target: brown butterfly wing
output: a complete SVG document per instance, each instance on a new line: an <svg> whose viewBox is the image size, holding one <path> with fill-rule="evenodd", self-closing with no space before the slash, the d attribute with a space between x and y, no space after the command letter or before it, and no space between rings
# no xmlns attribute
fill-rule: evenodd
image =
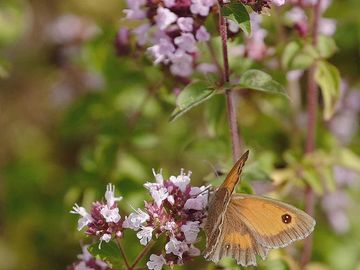
<svg viewBox="0 0 360 270"><path fill-rule="evenodd" d="M242 169L247 159L248 159L249 151L246 151L234 165L228 174L226 178L222 184L220 185L219 189L224 188L228 189L230 193L233 193L235 187L239 180L239 177L242 171Z"/></svg>
<svg viewBox="0 0 360 270"><path fill-rule="evenodd" d="M239 217L237 206L230 203L226 211L220 235L216 244L211 252L205 252L205 258L214 262L218 262L222 257L231 257L236 259L237 263L243 266L256 265L256 255L260 256L264 259L267 255L268 249L260 245L247 227Z"/></svg>
<svg viewBox="0 0 360 270"><path fill-rule="evenodd" d="M217 189L210 199L208 207L208 213L207 220L205 224L204 229L206 236L206 247L205 254L211 253L214 249L218 241L221 234L223 221L224 221L224 216L232 194L236 185L239 180L239 176L244 165L248 157L249 150L242 155L242 156L235 164L220 187Z"/></svg>
<svg viewBox="0 0 360 270"><path fill-rule="evenodd" d="M267 248L273 248L284 247L297 240L306 238L314 229L316 223L314 219L304 212L288 204L272 199L254 195L242 194L233 194L229 203L229 207L237 209L236 214L236 219L241 219L259 244Z"/></svg>

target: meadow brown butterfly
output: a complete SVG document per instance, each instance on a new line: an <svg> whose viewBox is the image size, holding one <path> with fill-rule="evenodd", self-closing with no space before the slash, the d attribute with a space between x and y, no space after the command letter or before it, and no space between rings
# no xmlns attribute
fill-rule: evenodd
<svg viewBox="0 0 360 270"><path fill-rule="evenodd" d="M243 167L248 157L249 151L247 151L235 164L220 187L211 196L208 207L208 216L204 228L206 236L206 248L204 254L205 258L214 262L218 262L222 258L227 256L236 259L237 263L243 266L256 265L256 254L265 259L269 249L275 248L284 247L297 240L303 239L309 235L313 230L315 225L315 220L310 216L304 212L288 204L272 199L254 195L242 194L234 193L235 186L238 182Z"/></svg>

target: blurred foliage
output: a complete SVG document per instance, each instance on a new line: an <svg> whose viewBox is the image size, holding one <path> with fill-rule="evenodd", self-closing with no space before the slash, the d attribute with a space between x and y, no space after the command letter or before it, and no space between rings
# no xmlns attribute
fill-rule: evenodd
<svg viewBox="0 0 360 270"><path fill-rule="evenodd" d="M68 213L76 201L86 206L103 195L106 183L113 182L126 200L121 205L124 215L136 207L142 207L145 196L144 182L153 179L151 168L164 168L164 175L176 174L181 168L192 169L194 185L208 181L216 186L231 165L231 153L224 96L218 94L170 123L170 116L177 104L172 89L177 86L140 51L134 50L127 56L117 57L114 41L122 15L123 2L114 0L92 1L2 0L0 4L0 259L0 269L63 269L73 261L80 252L79 241L83 235L76 231L76 218ZM290 101L282 96L268 95L255 91L241 90L238 109L241 134L252 154L245 170L241 191L266 193L302 207L302 189L305 183L311 184L318 196L313 259L307 270L338 269L360 269L360 194L358 174L352 185L345 186L344 190L351 199L351 205L345 210L351 226L343 234L334 231L321 204L322 197L338 189L333 169L337 165L360 174L360 135L357 131L346 145L340 142L320 115L317 140L318 151L308 156L303 155L304 130L304 93L296 92L297 102ZM359 87L360 62L359 57L360 39L359 0L336 0L326 15L338 19L338 29L335 36L336 50L333 43L324 40L321 58L326 58L341 71L341 75L350 87ZM286 249L271 251L268 261L260 262L259 269L298 269L299 247L304 243L300 242ZM314 60L303 57L305 47L296 40L286 46L285 55L279 56L289 69L307 66ZM55 22L65 14L75 16L92 35L83 37L84 28L77 33L75 26L66 33L56 33ZM250 67L266 71L282 83L286 82L284 71L274 71L270 67L248 62L244 59L230 64L236 72L242 72ZM135 235L127 234L124 241L130 259L134 259L141 246L131 244L136 241ZM208 264L200 257L182 269L218 269L214 264ZM220 269L241 269L231 260L223 260ZM269 36L269 43L277 44L276 37ZM278 44L277 51L284 51L285 44ZM273 16L266 18L265 24L272 24ZM65 38L59 42L59 34L64 34ZM294 93L289 92L290 99L294 98Z"/></svg>

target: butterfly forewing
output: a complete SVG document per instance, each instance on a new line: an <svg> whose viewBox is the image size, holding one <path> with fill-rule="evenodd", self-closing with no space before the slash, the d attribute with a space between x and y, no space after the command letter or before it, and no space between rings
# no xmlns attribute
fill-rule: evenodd
<svg viewBox="0 0 360 270"><path fill-rule="evenodd" d="M242 194L233 194L230 201L229 206L236 208L237 210L235 218L241 219L246 225L259 243L264 246L270 248L275 248L287 246L292 242L298 240L303 239L309 235L313 231L315 224L315 220L310 216L304 212L288 204L272 199L254 195Z"/></svg>
<svg viewBox="0 0 360 270"><path fill-rule="evenodd" d="M215 248L221 234L224 217L228 203L230 202L231 196L237 183L239 180L239 176L244 165L248 157L249 150L242 155L242 156L236 163L231 170L222 184L214 193L209 201L208 210L207 220L205 224L204 229L206 236L206 246L205 255L211 253Z"/></svg>
<svg viewBox="0 0 360 270"><path fill-rule="evenodd" d="M242 169L248 157L249 151L246 151L235 164L231 170L228 174L226 178L222 184L220 185L219 189L221 188L225 188L229 190L231 194L232 193L234 192L235 187L239 180L239 177L242 171Z"/></svg>

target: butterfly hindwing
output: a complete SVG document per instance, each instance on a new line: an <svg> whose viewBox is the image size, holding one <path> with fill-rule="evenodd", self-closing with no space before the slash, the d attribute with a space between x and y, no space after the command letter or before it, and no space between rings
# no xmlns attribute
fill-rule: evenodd
<svg viewBox="0 0 360 270"><path fill-rule="evenodd" d="M233 194L229 206L233 207L237 209L238 216L246 225L259 243L263 246L269 248L273 248L284 247L297 240L303 239L309 235L313 231L315 224L315 220L310 216L304 212L288 204L272 199L254 195L242 194Z"/></svg>
<svg viewBox="0 0 360 270"><path fill-rule="evenodd" d="M226 257L231 257L235 259L237 263L243 266L256 265L256 255L260 256L264 259L267 255L268 249L258 244L255 238L245 224L244 224L239 216L238 209L233 205L229 204L226 212L224 217L224 221L221 228L221 233L215 247L211 253L205 255L206 258L214 262L218 262L221 258Z"/></svg>

